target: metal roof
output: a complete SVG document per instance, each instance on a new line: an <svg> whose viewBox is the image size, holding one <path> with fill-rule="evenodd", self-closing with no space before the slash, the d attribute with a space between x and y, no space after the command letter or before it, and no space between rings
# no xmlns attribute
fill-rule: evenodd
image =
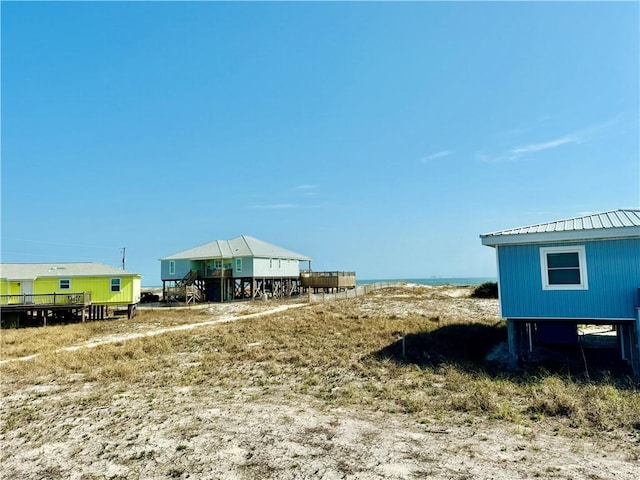
<svg viewBox="0 0 640 480"><path fill-rule="evenodd" d="M67 277L90 276L107 276L111 277L124 276L141 276L137 274L105 265L100 263L90 262L84 262L82 263L4 263L0 264L0 278L19 280L25 280L46 277Z"/></svg>
<svg viewBox="0 0 640 480"><path fill-rule="evenodd" d="M480 236L483 244L493 246L503 244L512 244L553 241L640 237L640 209L620 209L599 213L595 213L573 218L492 232Z"/></svg>
<svg viewBox="0 0 640 480"><path fill-rule="evenodd" d="M165 257L160 260L195 259L218 259L244 257L271 258L291 259L303 261L311 260L311 258L300 254L249 236L244 235L230 240L218 240L196 247Z"/></svg>

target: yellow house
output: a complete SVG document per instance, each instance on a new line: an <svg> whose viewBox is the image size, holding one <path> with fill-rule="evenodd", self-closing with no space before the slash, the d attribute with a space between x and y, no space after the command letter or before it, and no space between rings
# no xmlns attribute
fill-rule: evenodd
<svg viewBox="0 0 640 480"><path fill-rule="evenodd" d="M81 295L89 300L92 305L114 306L119 305L136 305L140 299L141 276L137 274L98 263L86 263L0 263L0 303L7 305L23 303L44 303L36 300L56 294L70 299L75 295Z"/></svg>

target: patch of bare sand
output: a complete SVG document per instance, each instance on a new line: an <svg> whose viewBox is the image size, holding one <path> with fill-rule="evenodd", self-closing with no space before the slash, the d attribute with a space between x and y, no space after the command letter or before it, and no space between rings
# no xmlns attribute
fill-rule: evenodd
<svg viewBox="0 0 640 480"><path fill-rule="evenodd" d="M465 318L471 321L488 318L498 318L499 304L498 299L484 299L470 298L470 287L430 286L416 286L413 291L408 291L403 288L379 290L372 293L362 301L360 309L363 313L380 314L389 316L406 317L410 315L420 315L430 318L436 318L444 323L450 320L458 321ZM421 294L416 297L415 289L419 289Z"/></svg>
<svg viewBox="0 0 640 480"><path fill-rule="evenodd" d="M499 426L453 417L423 425L398 414L329 408L305 397L252 397L245 392L237 392L237 399L224 399L190 387L157 389L151 392L119 392L108 404L88 406L64 400L74 393L85 396L81 382L74 389L41 398L40 414L26 431L3 438L2 479L65 479L80 480L104 478L293 479L301 478L350 479L484 478L489 479L564 478L637 479L637 462L629 458L630 451L601 440L567 438L516 426ZM624 447L625 439L616 439L616 445Z"/></svg>

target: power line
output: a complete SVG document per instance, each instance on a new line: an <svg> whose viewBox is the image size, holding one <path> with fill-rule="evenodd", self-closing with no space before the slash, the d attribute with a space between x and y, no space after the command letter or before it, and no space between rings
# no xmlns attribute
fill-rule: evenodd
<svg viewBox="0 0 640 480"><path fill-rule="evenodd" d="M92 261L98 260L107 261L107 257L98 257L94 256L90 257L86 256L74 256L70 257L65 255L36 254L11 251L4 250L0 252L0 256L4 256L8 254L20 256L34 257L45 258L49 258L64 257L65 260L94 260Z"/></svg>
<svg viewBox="0 0 640 480"><path fill-rule="evenodd" d="M104 249L113 250L119 248L114 246L106 247L108 246L92 245L86 245L66 243L53 242L37 240L22 239L14 238L1 237L3 242L7 241L7 240L11 241L32 243L48 245L67 247L90 248Z"/></svg>

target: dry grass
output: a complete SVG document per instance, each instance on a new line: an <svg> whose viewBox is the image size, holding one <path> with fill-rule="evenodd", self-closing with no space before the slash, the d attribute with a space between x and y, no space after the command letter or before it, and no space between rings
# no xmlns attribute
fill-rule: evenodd
<svg viewBox="0 0 640 480"><path fill-rule="evenodd" d="M132 319L122 317L101 321L50 326L38 328L14 329L0 329L0 360L13 359L32 355L52 353L62 348L89 342L118 335L126 335L130 333L144 333L159 329L182 325L206 322L214 318L218 318L222 312L236 316L247 315L266 310L281 304L287 304L292 302L284 301L280 302L256 302L227 305L222 309L220 305L199 306L194 308L174 308L140 309L138 315Z"/></svg>
<svg viewBox="0 0 640 480"><path fill-rule="evenodd" d="M3 332L3 356L7 358L38 352L42 355L28 363L11 362L1 366L5 386L43 385L53 383L64 389L67 382L78 381L100 385L106 398L118 389L151 389L167 386L183 386L232 397L242 394L254 399L272 394L309 396L327 407L339 407L408 414L421 421L455 412L526 425L552 418L567 426L598 430L625 429L638 432L640 411L639 386L628 379L606 379L596 383L543 372L517 376L485 368L479 361L491 346L505 338L505 328L495 316L495 301L468 298L453 290L416 289L379 292L362 299L314 305L265 317L117 343L71 352L53 353L62 346L85 342L97 336L168 325L206 319L211 315L203 311L145 312L137 319ZM33 412L22 412L23 422L28 422ZM405 342L405 357L402 353L402 336ZM16 425L16 417L8 423Z"/></svg>
<svg viewBox="0 0 640 480"><path fill-rule="evenodd" d="M278 313L124 341L124 335L190 323L200 324L225 315L243 316L274 305L270 302L244 303L219 309L145 312L135 319L3 332L4 358L16 358L35 351L41 354L29 361L9 361L0 365L2 404L0 412L0 477L13 479L122 478L368 478L384 480L403 478L492 478L499 480L535 478L588 479L594 471L603 473L597 478L636 479L640 451L638 386L629 380L605 378L593 382L539 371L522 376L509 375L479 361L489 347L506 336L494 300L468 298L470 290L450 287L384 290L353 300L306 306ZM59 349L107 338L113 342L73 351Z"/></svg>

